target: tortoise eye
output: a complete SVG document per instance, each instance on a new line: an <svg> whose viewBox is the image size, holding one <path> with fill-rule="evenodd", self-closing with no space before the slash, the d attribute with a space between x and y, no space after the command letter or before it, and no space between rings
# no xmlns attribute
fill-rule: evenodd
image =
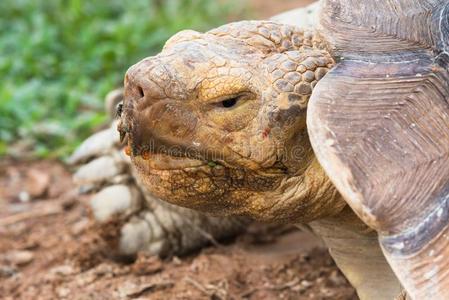
<svg viewBox="0 0 449 300"><path fill-rule="evenodd" d="M239 99L238 97L233 97L235 98L228 99L221 102L222 106L226 108L230 108L236 105Z"/></svg>
<svg viewBox="0 0 449 300"><path fill-rule="evenodd" d="M254 99L256 97L253 93L249 92L241 92L237 94L225 95L212 100L211 101L212 106L219 109L223 112L223 108L226 109L230 109L239 106L243 105L248 100Z"/></svg>

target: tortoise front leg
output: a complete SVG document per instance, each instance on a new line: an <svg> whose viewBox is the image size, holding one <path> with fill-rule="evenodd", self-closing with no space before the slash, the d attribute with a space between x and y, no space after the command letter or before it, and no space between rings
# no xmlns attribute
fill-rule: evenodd
<svg viewBox="0 0 449 300"><path fill-rule="evenodd" d="M102 228L100 232L105 234L109 242L112 236L117 237L117 243L112 244L111 251L121 256L131 256L140 251L162 256L183 254L201 247L210 242L235 235L243 231L249 221L242 218L222 218L207 216L195 211L165 203L146 192L142 185L137 182L137 178L133 175L129 160L121 148L115 121L110 128L93 135L84 142L72 156L69 161L73 164L83 164L74 175L74 181L84 193L96 192L89 203L96 222ZM114 108L120 100L120 91L114 91L108 98L106 106L112 120Z"/></svg>
<svg viewBox="0 0 449 300"><path fill-rule="evenodd" d="M370 229L358 219L348 207L339 216L322 220L312 222L310 225L315 233L320 236L328 247L331 255L339 268L351 284L356 290L358 295L361 300L380 300L384 299L388 300L395 299L401 292L401 285L386 260L379 245L377 233Z"/></svg>

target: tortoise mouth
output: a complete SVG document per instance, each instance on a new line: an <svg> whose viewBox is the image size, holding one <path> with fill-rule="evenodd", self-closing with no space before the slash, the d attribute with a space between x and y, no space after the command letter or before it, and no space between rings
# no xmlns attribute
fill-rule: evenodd
<svg viewBox="0 0 449 300"><path fill-rule="evenodd" d="M162 171L190 169L203 167L208 165L208 161L193 158L185 157L173 156L168 154L158 153L154 153L152 154L147 154L132 156L133 162L138 165L150 170L158 170Z"/></svg>
<svg viewBox="0 0 449 300"><path fill-rule="evenodd" d="M262 176L285 176L289 174L286 168L276 165L266 168L260 168L260 167L252 169L247 166L236 164L232 162L233 157L226 156L224 153L217 153L212 150L205 154L194 151L191 152L180 149L174 149L174 151L169 151L158 149L158 152L146 151L139 151L135 152L131 150L133 147L131 141L125 151L131 158L132 162L141 170L145 173L153 173L156 171L182 171L188 170L190 171L199 170L216 173L212 170L220 169L223 170L225 169L229 170L233 169L246 170L250 170L255 174Z"/></svg>

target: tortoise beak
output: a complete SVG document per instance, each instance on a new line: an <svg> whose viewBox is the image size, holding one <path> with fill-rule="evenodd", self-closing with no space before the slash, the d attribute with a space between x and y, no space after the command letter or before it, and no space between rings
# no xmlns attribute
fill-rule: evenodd
<svg viewBox="0 0 449 300"><path fill-rule="evenodd" d="M166 82L162 84L159 72L160 68L155 69L154 66L160 63L157 57L154 57L143 60L130 68L125 76L125 96L122 120L123 124L119 130L122 136L128 134L132 155L137 156L145 152L170 154L175 156L179 156L186 153L190 149L195 147L192 143L198 122L198 118L183 99L174 99L165 93L165 89L161 88ZM174 79L169 83L173 86L182 86L179 82ZM171 69L167 65L165 69Z"/></svg>

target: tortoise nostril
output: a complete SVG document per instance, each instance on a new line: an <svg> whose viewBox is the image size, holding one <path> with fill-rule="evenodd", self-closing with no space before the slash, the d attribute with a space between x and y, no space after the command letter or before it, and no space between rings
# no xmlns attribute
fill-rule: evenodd
<svg viewBox="0 0 449 300"><path fill-rule="evenodd" d="M137 86L137 89L140 97L143 98L144 96L144 92L141 86Z"/></svg>

